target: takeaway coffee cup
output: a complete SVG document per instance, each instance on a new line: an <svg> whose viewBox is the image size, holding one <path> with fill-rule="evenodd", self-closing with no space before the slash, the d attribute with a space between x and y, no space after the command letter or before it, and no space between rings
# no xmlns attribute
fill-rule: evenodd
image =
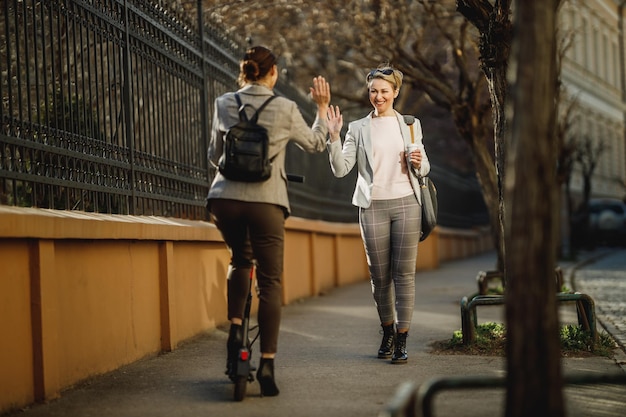
<svg viewBox="0 0 626 417"><path fill-rule="evenodd" d="M409 166L411 165L410 156L413 151L420 149L420 147L418 144L414 143L411 143L406 146L406 153L407 163Z"/></svg>

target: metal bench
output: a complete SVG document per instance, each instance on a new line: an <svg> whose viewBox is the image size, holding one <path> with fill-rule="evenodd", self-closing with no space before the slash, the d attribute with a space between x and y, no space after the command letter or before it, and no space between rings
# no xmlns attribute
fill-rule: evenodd
<svg viewBox="0 0 626 417"><path fill-rule="evenodd" d="M475 342L477 322L477 306L500 305L504 304L505 300L504 296L500 295L478 295L471 298L463 297L460 304L461 310L461 318L463 342L466 346ZM589 295L580 293L556 293L557 302L576 302L576 306L578 318L578 323L586 330L590 332L595 343L597 340L597 335L595 309L595 304L593 300Z"/></svg>

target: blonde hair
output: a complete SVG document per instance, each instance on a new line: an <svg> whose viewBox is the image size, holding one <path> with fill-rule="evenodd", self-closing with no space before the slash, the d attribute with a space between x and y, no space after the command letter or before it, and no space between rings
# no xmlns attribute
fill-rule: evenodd
<svg viewBox="0 0 626 417"><path fill-rule="evenodd" d="M370 71L366 77L366 82L368 86L372 80L378 78L387 81L393 85L395 90L399 90L402 84L403 76L402 72L388 65L384 65Z"/></svg>

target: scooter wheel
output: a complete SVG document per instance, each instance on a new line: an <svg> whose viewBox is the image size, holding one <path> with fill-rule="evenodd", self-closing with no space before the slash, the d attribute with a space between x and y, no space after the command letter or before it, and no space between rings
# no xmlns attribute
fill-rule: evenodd
<svg viewBox="0 0 626 417"><path fill-rule="evenodd" d="M241 401L245 398L246 394L248 380L247 376L240 376L238 375L234 377L234 401Z"/></svg>

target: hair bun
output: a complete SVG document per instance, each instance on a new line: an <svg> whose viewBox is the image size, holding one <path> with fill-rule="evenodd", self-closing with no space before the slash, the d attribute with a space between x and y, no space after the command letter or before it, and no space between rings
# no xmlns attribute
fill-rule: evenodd
<svg viewBox="0 0 626 417"><path fill-rule="evenodd" d="M241 87L248 82L255 82L264 78L271 70L277 61L275 55L268 49L262 46L256 46L247 50L243 58L240 62L240 73L238 78L238 82Z"/></svg>
<svg viewBox="0 0 626 417"><path fill-rule="evenodd" d="M260 71L258 64L253 60L245 60L242 65L243 72L245 73L247 79L254 81L258 79Z"/></svg>

